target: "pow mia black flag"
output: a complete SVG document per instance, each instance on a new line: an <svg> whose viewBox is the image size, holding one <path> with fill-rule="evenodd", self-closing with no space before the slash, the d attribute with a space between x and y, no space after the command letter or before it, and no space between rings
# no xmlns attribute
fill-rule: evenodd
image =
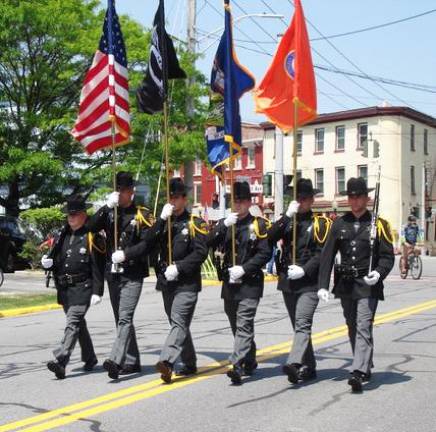
<svg viewBox="0 0 436 432"><path fill-rule="evenodd" d="M163 110L163 103L167 94L167 83L168 79L186 78L186 73L180 66L172 40L167 33L165 29L164 4L164 0L160 0L158 8L154 19L149 63L141 86L136 93L138 108L141 112L152 114L159 112Z"/></svg>

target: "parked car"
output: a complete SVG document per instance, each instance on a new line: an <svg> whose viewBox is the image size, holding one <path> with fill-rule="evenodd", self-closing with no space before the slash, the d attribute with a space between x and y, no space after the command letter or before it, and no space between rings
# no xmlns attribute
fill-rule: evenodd
<svg viewBox="0 0 436 432"><path fill-rule="evenodd" d="M30 267L30 263L26 260L20 257L19 253L23 250L23 246L27 239L26 236L25 231L21 225L19 219L8 216L0 216L0 266L5 273L10 273L16 270L22 270Z"/></svg>

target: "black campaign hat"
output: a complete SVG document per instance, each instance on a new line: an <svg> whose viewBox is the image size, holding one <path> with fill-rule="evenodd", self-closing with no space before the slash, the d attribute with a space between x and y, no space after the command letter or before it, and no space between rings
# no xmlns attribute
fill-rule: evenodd
<svg viewBox="0 0 436 432"><path fill-rule="evenodd" d="M116 178L116 185L117 189L122 188L129 188L134 187L134 182L132 174L128 172L124 171L121 171L117 173Z"/></svg>
<svg viewBox="0 0 436 432"><path fill-rule="evenodd" d="M356 196L359 195L366 195L370 192L374 190L374 188L368 188L365 180L362 176L357 178L353 177L347 181L347 189L344 191L340 192L340 195Z"/></svg>
<svg viewBox="0 0 436 432"><path fill-rule="evenodd" d="M80 194L72 194L67 198L66 205L61 209L63 213L70 214L74 214L82 212L86 212L86 210L93 206L92 205L88 203L86 203L86 198L84 197Z"/></svg>
<svg viewBox="0 0 436 432"><path fill-rule="evenodd" d="M169 186L169 193L171 197L176 196L186 196L187 194L188 189L185 185L183 181L180 177L177 177L170 179Z"/></svg>
<svg viewBox="0 0 436 432"><path fill-rule="evenodd" d="M300 198L305 198L314 196L322 192L318 189L313 188L313 185L311 180L310 179L300 178L297 182L297 197Z"/></svg>
<svg viewBox="0 0 436 432"><path fill-rule="evenodd" d="M250 185L245 181L235 182L233 186L234 199L237 200L251 200L252 195L250 189Z"/></svg>

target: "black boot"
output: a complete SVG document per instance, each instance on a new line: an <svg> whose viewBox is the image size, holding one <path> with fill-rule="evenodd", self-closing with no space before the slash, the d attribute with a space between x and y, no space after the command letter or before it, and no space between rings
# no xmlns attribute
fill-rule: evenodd
<svg viewBox="0 0 436 432"><path fill-rule="evenodd" d="M255 362L244 362L244 374L247 376L252 376L255 370L257 369L258 365L257 361L253 361Z"/></svg>
<svg viewBox="0 0 436 432"><path fill-rule="evenodd" d="M47 368L52 372L54 373L57 379L64 379L65 377L65 368L63 365L56 361L49 361L47 364Z"/></svg>
<svg viewBox="0 0 436 432"><path fill-rule="evenodd" d="M91 359L84 363L83 370L87 372L88 372L92 371L97 364L98 362L97 358Z"/></svg>
<svg viewBox="0 0 436 432"><path fill-rule="evenodd" d="M357 393L363 392L362 391L362 384L365 380L365 376L367 375L357 370L355 370L351 375L351 376L348 381L348 385L350 385L352 389L352 392Z"/></svg>
<svg viewBox="0 0 436 432"><path fill-rule="evenodd" d="M227 376L231 379L232 383L237 385L242 384L242 380L243 370L240 364L235 364L232 369L228 370L227 372Z"/></svg>
<svg viewBox="0 0 436 432"><path fill-rule="evenodd" d="M161 378L165 383L170 384L171 383L173 368L172 364L167 361L159 361L156 365L156 370L161 374Z"/></svg>
<svg viewBox="0 0 436 432"><path fill-rule="evenodd" d="M316 379L317 377L316 369L311 368L307 367L304 367L300 369L298 375L299 380L306 382L312 380Z"/></svg>
<svg viewBox="0 0 436 432"><path fill-rule="evenodd" d="M115 380L119 378L120 366L113 361L109 359L108 359L104 361L103 366L103 367L108 373L109 378Z"/></svg>
<svg viewBox="0 0 436 432"><path fill-rule="evenodd" d="M290 383L297 384L299 380L299 372L300 366L296 364L292 363L294 364L285 364L282 369L283 373L287 375L288 376L288 380Z"/></svg>
<svg viewBox="0 0 436 432"><path fill-rule="evenodd" d="M191 376L196 374L197 373L197 369L196 365L183 365L183 367L182 367L176 371L176 376Z"/></svg>
<svg viewBox="0 0 436 432"><path fill-rule="evenodd" d="M138 363L138 365L127 365L123 366L119 372L119 375L127 375L141 372L141 367Z"/></svg>

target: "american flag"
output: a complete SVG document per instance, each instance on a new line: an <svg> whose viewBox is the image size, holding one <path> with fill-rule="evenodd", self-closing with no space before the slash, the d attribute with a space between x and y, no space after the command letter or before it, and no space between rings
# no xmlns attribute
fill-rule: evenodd
<svg viewBox="0 0 436 432"><path fill-rule="evenodd" d="M108 6L103 27L103 34L100 40L99 47L94 56L92 65L85 78L80 99L79 114L72 132L73 137L81 143L88 154L91 154L97 150L112 146L112 125L115 132L115 145L119 146L129 141L130 126L128 80L127 61L126 51L117 14L115 10L114 0L108 0Z"/></svg>

